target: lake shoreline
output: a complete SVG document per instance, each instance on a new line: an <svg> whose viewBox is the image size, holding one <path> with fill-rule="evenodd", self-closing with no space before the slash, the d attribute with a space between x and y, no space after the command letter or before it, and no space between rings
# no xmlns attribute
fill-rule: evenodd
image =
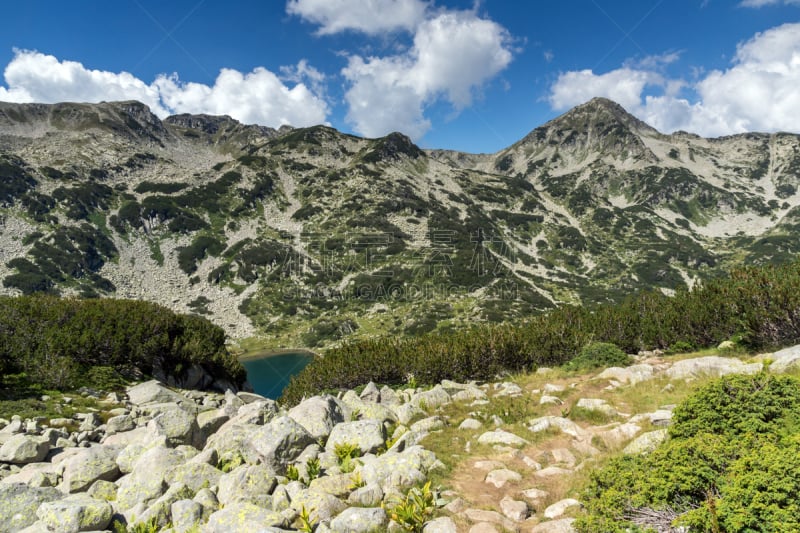
<svg viewBox="0 0 800 533"><path fill-rule="evenodd" d="M311 356L317 357L318 354L310 350L301 348L287 348L285 349L274 349L250 350L237 356L238 362L248 361L252 361L261 359L265 359L277 356L289 354L307 354Z"/></svg>

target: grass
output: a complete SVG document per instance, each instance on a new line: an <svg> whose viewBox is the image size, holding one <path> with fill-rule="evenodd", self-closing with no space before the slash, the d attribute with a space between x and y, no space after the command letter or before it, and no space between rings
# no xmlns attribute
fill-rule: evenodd
<svg viewBox="0 0 800 533"><path fill-rule="evenodd" d="M41 385L31 382L24 374L4 375L0 384L0 418L9 419L14 415L18 415L23 418L45 417L49 420L55 418L70 418L77 413L84 413L95 409L100 410L100 417L106 419L108 414L102 413L109 408L109 404L92 398L83 397L77 392L65 392L45 389ZM71 403L67 404L63 403L65 398L72 398ZM41 400L45 396L49 396L49 399Z"/></svg>

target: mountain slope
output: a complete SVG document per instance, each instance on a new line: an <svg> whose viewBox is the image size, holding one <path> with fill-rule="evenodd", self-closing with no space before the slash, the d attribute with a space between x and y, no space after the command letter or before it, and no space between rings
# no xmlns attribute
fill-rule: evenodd
<svg viewBox="0 0 800 533"><path fill-rule="evenodd" d="M228 117L180 115L161 121L139 102L40 105L0 103L0 278L6 293L38 291L148 299L181 311L204 313L236 337L263 336L268 344L313 346L347 336L384 332L411 333L461 326L477 320L502 320L544 310L560 302L611 302L640 288L678 289L735 264L784 260L797 254L800 225L800 137L788 134L748 134L708 140L686 133L662 135L608 100L595 99L536 129L513 146L489 156L420 149L399 133L379 139L362 139L322 126L282 130L243 125Z"/></svg>

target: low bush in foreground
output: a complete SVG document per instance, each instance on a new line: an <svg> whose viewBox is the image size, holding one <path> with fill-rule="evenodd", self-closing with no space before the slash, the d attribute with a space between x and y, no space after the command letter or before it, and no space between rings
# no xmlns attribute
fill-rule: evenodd
<svg viewBox="0 0 800 533"><path fill-rule="evenodd" d="M591 473L589 484L582 499L588 513L575 523L579 532L602 531L610 533L664 531L676 526L690 526L692 531L738 533L761 531L784 532L800 530L800 436L800 380L786 376L773 376L763 372L755 376L730 376L714 381L685 400L675 411L668 441L647 456L624 456L612 460L603 468Z"/></svg>
<svg viewBox="0 0 800 533"><path fill-rule="evenodd" d="M0 297L0 374L23 372L31 379L46 387L64 390L82 382L82 378L100 367L109 367L106 371L130 377L161 374L179 377L194 364L201 365L212 375L241 385L246 376L243 366L225 349L225 332L202 317L190 315L179 315L159 305L140 301L105 299L76 300L44 296Z"/></svg>
<svg viewBox="0 0 800 533"><path fill-rule="evenodd" d="M283 400L292 403L323 390L354 387L369 381L391 384L402 384L411 373L419 384L431 384L446 379L488 379L503 371L525 371L541 366L561 365L571 360L589 343L609 343L628 353L646 350L691 346L700 349L710 347L735 336L747 348L758 349L800 343L800 261L785 265L743 268L732 272L729 276L699 284L693 289L680 291L672 298L655 291L633 295L620 304L589 307L564 306L516 325L485 325L454 333L435 333L404 339L389 337L348 342L326 352L293 378L284 392ZM616 360L607 347L596 355Z"/></svg>

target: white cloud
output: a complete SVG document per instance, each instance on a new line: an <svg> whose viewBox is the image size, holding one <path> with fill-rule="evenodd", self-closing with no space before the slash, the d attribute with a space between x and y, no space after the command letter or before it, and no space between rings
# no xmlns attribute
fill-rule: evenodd
<svg viewBox="0 0 800 533"><path fill-rule="evenodd" d="M332 34L344 31L357 31L372 35L399 30L412 31L424 18L429 3L419 0L289 0L286 7L287 12L320 26L318 31L319 35Z"/></svg>
<svg viewBox="0 0 800 533"><path fill-rule="evenodd" d="M443 12L421 23L415 32L413 45L407 52L387 57L372 57L365 59L359 56L350 57L348 65L342 72L351 85L345 96L349 109L347 119L359 133L372 137L399 130L418 140L430 127L430 121L423 116L426 106L443 99L448 102L458 111L471 104L475 92L511 62L510 35L503 27L490 20L480 18L471 11Z"/></svg>
<svg viewBox="0 0 800 533"><path fill-rule="evenodd" d="M750 131L800 131L800 93L797 89L800 85L800 23L782 25L758 34L738 46L732 66L725 70L714 70L704 74L690 86L680 80L668 79L652 70L625 67L603 74L596 74L588 70L562 73L551 87L549 100L553 109L565 109L596 96L604 96L616 100L631 112L660 130L667 132L683 129L707 136L717 136ZM677 96L682 88L693 93L693 101ZM661 88L662 95L645 94L647 86Z"/></svg>
<svg viewBox="0 0 800 533"><path fill-rule="evenodd" d="M222 69L213 86L196 83L182 83L176 74L170 76L160 75L150 85L126 72L117 73L87 69L80 63L72 61L59 61L56 57L33 51L16 50L14 57L5 70L6 87L0 86L0 100L18 102L35 102L50 103L68 101L93 102L135 99L144 102L161 118L174 113L193 113L226 114L242 122L277 127L281 125L308 126L324 122L328 112L328 106L319 94L298 81L291 89L273 73L261 66L246 74L230 69ZM323 79L321 74L302 60L298 65L286 71L299 78L304 78L321 86Z"/></svg>
<svg viewBox="0 0 800 533"><path fill-rule="evenodd" d="M104 71L87 69L80 63L72 61L60 61L52 55L46 55L35 51L15 50L14 59L6 66L4 74L8 88L0 87L0 100L14 102L40 102L47 103L71 101L76 102L92 102L135 99L147 104L156 114L167 115L166 111L159 101L158 90L126 72L115 73Z"/></svg>
<svg viewBox="0 0 800 533"><path fill-rule="evenodd" d="M775 5L779 5L783 4L788 5L800 5L800 0L742 0L739 5L742 7L751 7L758 8L766 6Z"/></svg>

